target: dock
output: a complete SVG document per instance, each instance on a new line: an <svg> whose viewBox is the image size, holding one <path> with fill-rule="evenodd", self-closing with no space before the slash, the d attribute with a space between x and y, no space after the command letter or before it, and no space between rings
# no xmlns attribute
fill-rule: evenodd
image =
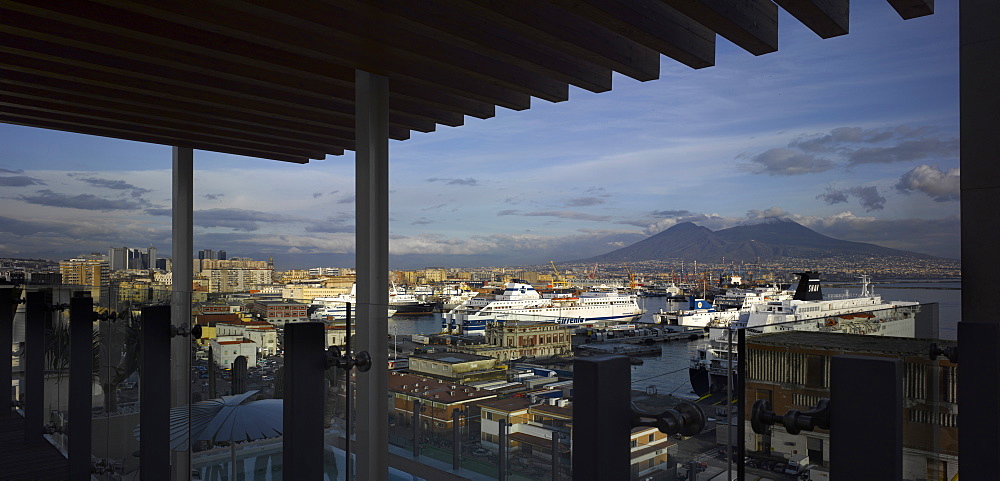
<svg viewBox="0 0 1000 481"><path fill-rule="evenodd" d="M707 334L702 330L695 330L679 332L653 327L622 330L618 329L612 330L603 330L573 335L573 343L575 347L591 344L610 343L620 344L649 345L660 342L683 341L695 340Z"/></svg>

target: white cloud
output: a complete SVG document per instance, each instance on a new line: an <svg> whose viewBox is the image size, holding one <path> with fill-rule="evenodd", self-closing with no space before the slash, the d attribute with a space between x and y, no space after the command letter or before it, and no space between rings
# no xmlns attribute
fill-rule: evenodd
<svg viewBox="0 0 1000 481"><path fill-rule="evenodd" d="M902 175L896 185L896 189L903 193L921 192L940 202L958 200L960 195L960 168L954 168L944 171L935 166L920 165Z"/></svg>

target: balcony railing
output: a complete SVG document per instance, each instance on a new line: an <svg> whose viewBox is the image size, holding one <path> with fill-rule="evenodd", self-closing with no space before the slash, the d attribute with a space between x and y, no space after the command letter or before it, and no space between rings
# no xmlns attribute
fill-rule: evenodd
<svg viewBox="0 0 1000 481"><path fill-rule="evenodd" d="M576 328L526 317L489 324L483 336L443 335L430 339L435 345L389 340L390 354L410 353L410 368L389 371L388 408L390 479L726 479L733 479L853 476L852 466L895 479L951 479L958 471L956 342L938 339L852 334L859 325L900 322L899 313L874 311L859 317L837 319L844 329L816 320L756 329L708 329L708 339L686 340L695 360L675 359L678 369L656 374L661 377L687 377L706 364L711 388L702 396L641 389L648 378L631 379L635 355L591 355L569 360L537 356L534 362L512 359L507 351L535 352L584 341L622 341L619 347L641 349L649 332L596 327ZM184 329L171 328L167 292L123 293L113 303L73 286L32 286L23 290L0 288L0 296L10 301L12 344L18 346L11 370L14 400L25 419L25 439L47 439L69 458L70 479L81 473L108 480L158 476L179 456L188 459L193 479L229 479L233 472L244 479L300 479L318 473L345 480L356 429L356 379L365 375L363 354L349 344L347 321L262 323L258 321L215 324L195 315ZM187 344L192 369L185 379L191 402L171 407L165 392L178 388L167 363L170 342ZM937 322L930 314L903 318L913 333ZM244 329L243 335L217 338L225 329ZM238 416L236 422L219 423L220 412ZM700 344L710 343L703 357L696 352ZM277 353L266 347L272 334ZM726 358L739 359L728 370ZM517 338L511 347L504 335ZM407 321L392 320L397 329Z"/></svg>

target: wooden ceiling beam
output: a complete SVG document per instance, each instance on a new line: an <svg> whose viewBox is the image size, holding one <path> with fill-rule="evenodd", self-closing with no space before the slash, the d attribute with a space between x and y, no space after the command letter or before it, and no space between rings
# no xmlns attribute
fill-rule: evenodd
<svg viewBox="0 0 1000 481"><path fill-rule="evenodd" d="M770 0L661 0L667 5L705 26L747 51L755 55L760 55L776 51L778 47L777 6Z"/></svg>
<svg viewBox="0 0 1000 481"><path fill-rule="evenodd" d="M923 16L934 14L934 0L888 0L889 4L896 10L900 17L906 20Z"/></svg>
<svg viewBox="0 0 1000 481"><path fill-rule="evenodd" d="M5 109L0 113L1 122L93 135L158 144L255 157L298 163L308 163L311 157L304 155L296 155L285 152L275 152L250 148L245 145L233 145L208 141L193 136L186 132L182 136L172 132L168 133L149 131L139 131L116 124L108 125L97 124L88 119L74 119L69 117L48 114L44 112L15 112Z"/></svg>
<svg viewBox="0 0 1000 481"><path fill-rule="evenodd" d="M403 98L428 105L432 107L455 112L481 119L493 118L496 114L496 105L489 102L455 94L443 89L428 89L416 83L404 79L394 78L389 92L390 102L395 98Z"/></svg>
<svg viewBox="0 0 1000 481"><path fill-rule="evenodd" d="M470 77L481 83L493 84L552 102L560 102L568 99L568 84L538 73L502 61L474 50L399 28L388 19L379 16L379 21L371 21L372 15L342 8L340 2L331 3L275 2L268 0L213 0L248 14L282 22L318 33L325 33L329 41L345 42L349 51L356 44L357 50L367 52L366 61L376 64L381 63L391 69L400 64L420 67L412 70L431 69ZM370 14L371 8L362 9Z"/></svg>
<svg viewBox="0 0 1000 481"><path fill-rule="evenodd" d="M528 40L542 43L584 60L613 70L640 81L653 80L659 78L659 54L654 50L591 22L569 11L547 2L535 0L439 0L445 5L465 15L492 23Z"/></svg>
<svg viewBox="0 0 1000 481"><path fill-rule="evenodd" d="M392 85L399 81L416 83L421 89L430 86L448 93L516 110L523 110L530 107L530 95L481 81L481 77L448 68L428 68L426 63L390 52L374 52L366 47L345 42L341 45L331 44L331 29L313 22L274 13L273 19L252 15L210 2L163 2L156 0L94 0L104 4L173 22L280 49L292 51L319 61L328 62L389 76ZM248 8L258 8L253 5L240 3L236 5Z"/></svg>
<svg viewBox="0 0 1000 481"><path fill-rule="evenodd" d="M8 97L0 100L4 112L12 115L31 116L44 116L54 120L65 120L75 122L89 122L96 127L113 128L121 128L125 127L142 132L158 132L162 135L171 135L180 138L187 133L192 140L214 143L221 145L242 146L256 150L267 152L300 155L308 158L321 159L329 152L342 150L341 146L322 148L284 143L259 138L252 135L221 131L217 129L193 129L188 124L167 122L161 119L156 121L138 116L125 114L120 112L110 116L105 112L95 110L69 109L64 104L20 98L16 104Z"/></svg>
<svg viewBox="0 0 1000 481"><path fill-rule="evenodd" d="M321 62L286 51L169 22L99 4L90 4L87 9L78 9L76 0L47 0L42 7L12 1L4 3L6 7L16 11L101 32L110 32L117 36L106 39L102 44L114 52L127 48L144 61L149 61L154 56L178 59L184 68L195 65L203 69L220 70L233 74L249 69L256 76L276 85L286 84L323 97L331 95L353 102L354 86L354 69L326 62ZM441 95L429 95L426 89L405 94L394 92L390 98L390 109L397 109L394 104L420 106L410 114L450 126L460 125L449 109L482 117L493 115L492 105L474 105ZM47 30L61 31L65 28L51 27Z"/></svg>
<svg viewBox="0 0 1000 481"><path fill-rule="evenodd" d="M146 75L191 85L192 79L197 79L197 84L269 99L283 99L325 112L335 112L349 119L354 115L353 89L325 83L321 84L258 69L226 61L204 58L135 40L110 37L97 31L36 17L28 17L18 12L3 12L5 21L0 30L9 34L11 46L18 46L52 52L66 53L66 49L88 57L97 63L128 71L132 75ZM419 115L432 117L423 120L404 113L390 113L390 122L409 129L433 132L433 109L423 109ZM452 122L453 116L441 114L441 121ZM29 29L25 23L33 23L46 28Z"/></svg>
<svg viewBox="0 0 1000 481"><path fill-rule="evenodd" d="M310 159L303 157L291 155L277 154L230 146L223 146L198 142L192 142L186 139L179 139L126 130L98 128L89 125L30 117L23 118L19 116L10 115L0 112L0 122L36 128L40 128L140 142L170 146L183 147L201 150L302 164L308 163Z"/></svg>
<svg viewBox="0 0 1000 481"><path fill-rule="evenodd" d="M0 66L6 70L5 77L9 79L24 78L36 85L54 89L78 90L89 95L131 100L136 103L173 108L205 115L236 120L271 129L308 132L316 135L335 134L353 136L355 126L351 119L339 117L323 118L310 112L300 112L296 110L224 95L214 95L141 79L135 79L77 66L3 52L0 45ZM390 138L400 140L409 139L409 130L394 126L389 126Z"/></svg>
<svg viewBox="0 0 1000 481"><path fill-rule="evenodd" d="M849 6L850 0L774 0L778 5L822 38L830 38L847 34L849 30Z"/></svg>
<svg viewBox="0 0 1000 481"><path fill-rule="evenodd" d="M242 98L254 103L265 103L296 111L296 115L318 117L340 117L345 124L353 125L353 98L349 101L332 97L325 99L274 90L262 85L244 84L206 75L193 75L170 68L82 48L21 36L11 32L6 35L0 50L68 64L126 77L153 81L159 84L170 84L179 87L181 96L200 92L209 96L222 95ZM429 132L434 130L434 123L390 113L389 123L408 129Z"/></svg>
<svg viewBox="0 0 1000 481"><path fill-rule="evenodd" d="M490 23L466 16L432 0L422 0L418 3L407 0L394 0L375 2L337 0L337 6L359 12L365 12L373 8L379 9L380 16L390 23L386 28L398 29L401 35L417 34L453 45L462 45L520 68L540 73L595 93L611 90L611 69L578 59L563 52L536 42L530 42Z"/></svg>
<svg viewBox="0 0 1000 481"><path fill-rule="evenodd" d="M27 106L48 107L54 104L65 105L68 113L106 112L108 118L118 114L147 118L150 122L165 126L169 125L180 126L187 125L201 132L230 132L238 136L245 135L249 138L269 139L275 145L301 146L320 149L339 148L353 150L354 141L353 132L329 133L321 136L302 132L294 132L261 126L254 126L228 119L201 115L195 112L177 110L148 104L133 104L122 98L88 95L79 91L53 90L38 86L14 81L4 78L0 80L0 90L3 94L22 99Z"/></svg>
<svg viewBox="0 0 1000 481"><path fill-rule="evenodd" d="M715 32L657 0L547 0L561 7L574 12L593 22L656 51L692 68L697 69L713 66L715 62Z"/></svg>

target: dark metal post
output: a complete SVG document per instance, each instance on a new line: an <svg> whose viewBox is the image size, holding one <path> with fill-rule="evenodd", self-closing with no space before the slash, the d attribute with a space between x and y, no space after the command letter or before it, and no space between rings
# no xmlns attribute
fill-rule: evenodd
<svg viewBox="0 0 1000 481"><path fill-rule="evenodd" d="M995 477L997 457L1000 452L1000 439L997 435L998 421L997 403L1000 398L1000 348L1000 322L976 322L964 320L958 323L958 338L962 356L958 369L958 389L959 411L966 414L959 416L959 448L962 460L961 471L970 479L990 479Z"/></svg>
<svg viewBox="0 0 1000 481"><path fill-rule="evenodd" d="M748 351L746 345L746 329L738 329L738 347L737 351L738 361L738 373L736 385L738 389L737 396L737 411L738 415L736 460L737 468L737 479L746 479L745 466L746 440L746 399L748 395L747 390L746 377L748 361ZM730 449L730 457L733 453Z"/></svg>
<svg viewBox="0 0 1000 481"><path fill-rule="evenodd" d="M232 393L233 395L245 393L247 390L248 377L247 364L247 357L240 355L234 361L231 372L231 379Z"/></svg>
<svg viewBox="0 0 1000 481"><path fill-rule="evenodd" d="M699 469L699 462L694 460L688 461L688 474L687 481L698 481L699 475L698 477ZM728 437L728 430L727 435Z"/></svg>
<svg viewBox="0 0 1000 481"><path fill-rule="evenodd" d="M726 377L726 392L727 396L726 407L726 434L727 464L726 469L727 477L730 477L732 472L733 453L735 449L733 445L733 392L734 388L733 369L733 351L734 345L733 332L733 328L727 328L727 362L725 375ZM690 478L694 481L694 477Z"/></svg>
<svg viewBox="0 0 1000 481"><path fill-rule="evenodd" d="M93 299L89 297L75 297L70 299L70 362L68 412L70 430L68 440L69 479L88 479L91 472L92 400L91 392L92 388L94 351L93 346ZM116 395L113 391L105 395Z"/></svg>
<svg viewBox="0 0 1000 481"><path fill-rule="evenodd" d="M44 355L46 316L51 315L45 304L45 292L27 292L26 299L26 304L24 392L25 438L25 443L41 442L44 419L43 407L44 403Z"/></svg>
<svg viewBox="0 0 1000 481"><path fill-rule="evenodd" d="M630 479L630 451L629 442L632 418L630 383L629 358L624 356L601 355L575 359L574 364L574 394L573 467L574 479L580 481L597 481L617 479Z"/></svg>
<svg viewBox="0 0 1000 481"><path fill-rule="evenodd" d="M349 369L345 371L345 429L346 433L345 438L345 481L352 481L353 477L351 454L352 454L351 445L352 436L354 433L353 398L352 385L352 374L353 370ZM345 354L349 359L352 355L352 341L351 336L352 322L352 303L348 302L345 307L346 308L345 319Z"/></svg>
<svg viewBox="0 0 1000 481"><path fill-rule="evenodd" d="M413 399L413 458L419 458L420 454L420 437L421 433L420 426L420 422L421 402L417 399Z"/></svg>
<svg viewBox="0 0 1000 481"><path fill-rule="evenodd" d="M142 308L142 332L140 400L141 407L140 416L140 479L162 479L170 470L170 398L169 394L171 385L170 372L171 306L150 306Z"/></svg>
<svg viewBox="0 0 1000 481"><path fill-rule="evenodd" d="M463 412L459 410L452 410L453 426L453 470L459 470L461 467L461 451L462 447L461 438L460 420Z"/></svg>
<svg viewBox="0 0 1000 481"><path fill-rule="evenodd" d="M317 480L323 478L323 459L324 444L323 429L324 395L325 391L324 376L326 365L324 326L322 322L294 322L285 325L285 376L283 418L283 466L285 479Z"/></svg>
<svg viewBox="0 0 1000 481"><path fill-rule="evenodd" d="M16 306L14 298L14 289L10 287L4 287L0 289L0 348L7 349L1 346L11 346L13 342L13 319ZM9 402L13 400L10 394L10 387L12 383L13 376L12 371L12 356L0 355L0 385L8 394L4 397L8 398L2 402L7 405L0 410L0 417L6 417L10 415L11 411Z"/></svg>
<svg viewBox="0 0 1000 481"><path fill-rule="evenodd" d="M213 347L209 345L209 353L208 357L209 359L207 370L208 376L209 399L215 399L217 396L217 370L215 362L215 357Z"/></svg>
<svg viewBox="0 0 1000 481"><path fill-rule="evenodd" d="M512 425L505 419L501 419L499 422L499 448L498 459L499 481L506 481L508 477L508 428Z"/></svg>
<svg viewBox="0 0 1000 481"><path fill-rule="evenodd" d="M553 431L551 440L552 458L552 471L551 475L552 481L558 481L560 477L560 444L559 440L561 436L561 432Z"/></svg>
<svg viewBox="0 0 1000 481"><path fill-rule="evenodd" d="M902 364L900 359L847 355L837 355L832 358L831 371L830 465L832 479L873 479L893 481L902 479Z"/></svg>

